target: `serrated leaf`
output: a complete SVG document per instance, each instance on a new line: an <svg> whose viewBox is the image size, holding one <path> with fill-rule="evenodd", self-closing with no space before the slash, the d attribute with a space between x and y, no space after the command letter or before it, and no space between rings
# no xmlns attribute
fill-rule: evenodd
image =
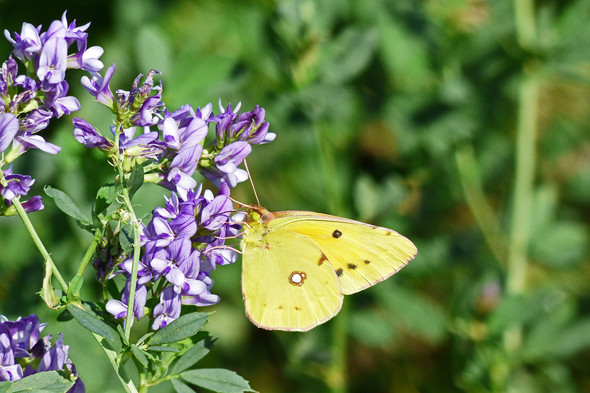
<svg viewBox="0 0 590 393"><path fill-rule="evenodd" d="M53 199L57 207L66 214L75 219L83 225L89 225L90 221L86 215L75 203L67 194L60 190L46 185L45 189L45 193Z"/></svg>
<svg viewBox="0 0 590 393"><path fill-rule="evenodd" d="M203 326L207 321L210 314L208 313L194 312L182 316L171 323L167 326L157 331L148 341L150 345L157 345L176 342L196 334Z"/></svg>
<svg viewBox="0 0 590 393"><path fill-rule="evenodd" d="M200 369L196 370L191 370L181 373L181 378L190 383L220 393L232 393L253 392L247 380L246 380L234 372L226 369Z"/></svg>
<svg viewBox="0 0 590 393"><path fill-rule="evenodd" d="M67 307L68 310L77 321L83 326L89 330L113 342L116 342L118 337L119 337L115 330L95 316L71 304L70 303Z"/></svg>
<svg viewBox="0 0 590 393"><path fill-rule="evenodd" d="M129 189L129 199L133 198L133 196L139 189L143 185L144 179L144 168L140 165L136 165L133 169L130 175L128 183Z"/></svg>
<svg viewBox="0 0 590 393"><path fill-rule="evenodd" d="M55 371L48 371L46 372L39 372L14 382L12 382L11 386L8 388L7 393L27 392L34 392L38 393L45 392L56 392L63 393L65 392L74 385L74 381L71 381L62 377Z"/></svg>
<svg viewBox="0 0 590 393"><path fill-rule="evenodd" d="M194 393L194 390L187 385L185 383L178 379L173 379L170 381L172 385L177 393Z"/></svg>
<svg viewBox="0 0 590 393"><path fill-rule="evenodd" d="M176 374L181 372L189 368L195 364L209 353L210 349L213 347L214 341L211 337L208 337L196 343L184 354L179 358L171 369L171 373Z"/></svg>
<svg viewBox="0 0 590 393"><path fill-rule="evenodd" d="M142 365L146 368L148 367L148 360L144 352L137 345L133 344L131 344L131 350L133 354Z"/></svg>

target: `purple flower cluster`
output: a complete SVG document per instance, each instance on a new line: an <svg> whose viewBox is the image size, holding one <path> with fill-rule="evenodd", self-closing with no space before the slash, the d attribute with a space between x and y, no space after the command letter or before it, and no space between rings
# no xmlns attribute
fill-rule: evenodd
<svg viewBox="0 0 590 393"><path fill-rule="evenodd" d="M134 300L134 315L139 320L144 314L149 295L159 298L159 303L152 308L153 329L159 329L180 316L181 303L202 306L218 303L219 297L210 292L213 284L210 274L216 266L228 264L237 260L236 250L225 245L225 239L238 236L241 215L230 216L234 209L229 196L232 187L248 178L247 172L238 167L252 150L251 145L267 143L274 139L275 134L269 132L269 123L265 121L265 110L257 106L250 112L239 113L240 105L235 109L220 106L220 114L214 116L211 103L195 111L189 104L171 112L161 103L162 84L154 86L153 78L155 71L150 72L140 87L140 74L130 91L118 90L114 96L109 85L115 69L114 64L106 70L104 79L97 71L89 78L83 78L82 83L90 94L116 114L118 125L111 128L111 135L105 136L83 119L74 118L74 137L85 146L102 150L114 162L121 159L126 172L130 172L133 166L141 164L144 170L144 180L158 184L172 191L164 206L154 209L151 221L142 228L142 248ZM119 263L102 251L113 246L106 243L94 263L100 279L123 275L127 280L120 299L112 299L107 302L107 310L117 318L123 318L128 310L133 256ZM202 191L202 186L193 176L198 171L219 189L216 194L209 190ZM214 138L206 145L210 122L216 125Z"/></svg>
<svg viewBox="0 0 590 393"><path fill-rule="evenodd" d="M74 96L67 96L69 87L65 79L66 69L79 69L95 72L103 68L103 64L98 60L104 51L98 46L87 48L87 30L90 24L78 27L75 21L68 25L65 12L61 20L53 21L47 31L42 31L41 26L35 27L28 23L24 23L20 34L15 32L13 36L5 29L5 36L12 43L14 50L8 60L3 63L0 72L0 96L4 105L0 105L0 153L4 153L0 160L0 170L3 165L12 162L30 148L35 148L54 155L60 151L59 147L47 141L38 133L47 127L52 118L58 118L65 114L69 114L80 109L80 103ZM12 174L12 170L0 171L0 186L6 206L11 206L11 199L27 194L9 191L19 181L21 190L27 189L26 179L13 178L11 187L8 176L22 176ZM25 73L20 75L16 58L24 64ZM40 201L35 200L29 205L38 209L44 208Z"/></svg>
<svg viewBox="0 0 590 393"><path fill-rule="evenodd" d="M57 371L66 378L77 377L76 369L68 356L69 346L65 345L61 334L53 347L50 341L52 337L48 335L41 338L41 332L47 324L40 324L38 317L33 314L25 318L20 318L15 321L10 321L0 314L0 381L16 381L33 374L46 371ZM80 378L76 378L75 384L69 389L67 393L85 393L85 387ZM32 364L37 364L36 369Z"/></svg>
<svg viewBox="0 0 590 393"><path fill-rule="evenodd" d="M142 228L142 245L145 251L140 261L134 308L134 313L137 319L143 316L149 287L153 288L159 282L162 289L159 304L155 306L153 313L153 329L159 329L179 317L181 304L204 306L215 304L220 298L210 292L213 282L209 275L216 265L222 265L234 262L237 258L236 250L223 246L223 238L230 236L236 236L240 226L232 225L230 217L233 207L227 195L230 188L223 186L218 197L208 190L200 196L200 188L195 192L191 189L183 200L175 191L166 200L165 208L159 207L154 210L152 220ZM127 283L121 300L110 300L107 304L107 310L118 318L124 317L127 310L131 268L131 258L122 264L118 272L126 275ZM195 248L193 244L200 244L200 248Z"/></svg>

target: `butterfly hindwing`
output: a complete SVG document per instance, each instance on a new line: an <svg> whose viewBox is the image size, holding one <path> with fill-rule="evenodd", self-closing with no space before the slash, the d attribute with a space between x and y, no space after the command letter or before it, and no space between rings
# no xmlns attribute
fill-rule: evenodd
<svg viewBox="0 0 590 393"><path fill-rule="evenodd" d="M242 290L247 314L253 323L262 328L271 329L306 331L331 318L340 310L343 297L338 279L334 271L319 248L303 236L288 230L270 228L254 241L246 242L244 248L242 275Z"/></svg>
<svg viewBox="0 0 590 393"><path fill-rule="evenodd" d="M316 213L296 211L275 213L275 218L272 222L278 228L300 234L314 243L323 253L338 276L343 294L352 294L371 286L393 275L415 257L417 250L412 242L398 233L392 230L338 217Z"/></svg>

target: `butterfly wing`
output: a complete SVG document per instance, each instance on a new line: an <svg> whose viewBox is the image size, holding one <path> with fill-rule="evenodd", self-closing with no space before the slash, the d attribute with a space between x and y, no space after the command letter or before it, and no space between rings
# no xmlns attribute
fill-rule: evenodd
<svg viewBox="0 0 590 393"><path fill-rule="evenodd" d="M336 315L341 307L343 298L337 276L318 247L308 239L292 231L273 228L272 222L264 232L257 235L244 236L246 240L243 247L242 290L247 315L254 324L261 328L298 331L306 331L322 323Z"/></svg>
<svg viewBox="0 0 590 393"><path fill-rule="evenodd" d="M275 212L273 222L276 227L286 231L292 231L308 239L316 245L327 259L339 278L343 294L352 294L371 286L393 275L415 257L417 250L412 242L398 233L392 230L338 217L318 213L298 211Z"/></svg>

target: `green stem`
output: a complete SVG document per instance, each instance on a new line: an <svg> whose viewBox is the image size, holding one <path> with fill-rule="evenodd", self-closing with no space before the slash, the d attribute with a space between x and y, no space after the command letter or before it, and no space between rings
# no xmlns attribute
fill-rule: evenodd
<svg viewBox="0 0 590 393"><path fill-rule="evenodd" d="M527 252L530 236L531 210L535 171L535 156L538 110L539 88L539 81L535 76L534 69L528 64L524 64L522 80L519 87L518 96L518 118L517 123L515 177L510 233L510 241L508 247L508 261L506 283L506 290L509 295L516 295L524 292L526 284L527 266ZM515 0L515 13L517 36L518 41L524 49L529 49L534 45L536 34L534 2L530 0ZM505 332L504 343L507 350L512 353L518 350L522 344L522 329L519 325Z"/></svg>
<svg viewBox="0 0 590 393"><path fill-rule="evenodd" d="M76 276L82 277L85 270L87 266L95 251L99 241L100 241L102 234L103 233L99 230L95 230L95 235L91 244L87 250L79 267Z"/></svg>
<svg viewBox="0 0 590 393"><path fill-rule="evenodd" d="M348 309L349 311L348 303L345 301L338 315L334 320L332 330L332 359L328 374L327 382L331 392L334 393L346 393L348 390L347 365L347 340L346 327L349 315Z"/></svg>
<svg viewBox="0 0 590 393"><path fill-rule="evenodd" d="M68 286L56 266L52 260L50 255L44 246L44 245L34 228L27 214L17 198L11 200L16 209L18 214L30 235L33 241L44 258L46 264L50 265L54 277L56 278L64 293L68 291Z"/></svg>
<svg viewBox="0 0 590 393"><path fill-rule="evenodd" d="M515 0L514 4L515 10L515 18L517 39L521 47L526 49L533 46L536 38L536 28L534 4L534 0Z"/></svg>
<svg viewBox="0 0 590 393"><path fill-rule="evenodd" d="M538 101L539 90L538 81L531 76L525 76L519 90L519 107L517 131L515 180L510 233L510 241L508 247L508 263L506 283L507 294L519 294L524 292L526 283L527 265L527 251L530 237L531 207L533 200L533 190L535 170L535 155ZM513 351L521 347L522 333L520 327L518 327L505 333L505 344L508 350Z"/></svg>
<svg viewBox="0 0 590 393"><path fill-rule="evenodd" d="M482 187L481 180L473 150L472 145L467 145L458 149L455 153L455 159L458 171L460 181L464 191L467 203L490 249L500 264L504 266L506 253L505 248L505 241L497 218L493 209L488 202Z"/></svg>
<svg viewBox="0 0 590 393"><path fill-rule="evenodd" d="M137 277L140 254L141 250L140 239L140 230L139 223L137 219L130 200L128 190L127 188L123 188L122 192L122 196L124 200L124 203L127 208L130 215L130 220L133 226L134 241L133 246L134 249L133 254L133 259L132 270L130 280L129 299L125 322L125 338L129 341L134 314L133 315L135 295L137 282Z"/></svg>
<svg viewBox="0 0 590 393"><path fill-rule="evenodd" d="M131 202L128 189L126 183L124 167L124 156L121 156L119 146L120 131L123 127L119 125L115 134L115 147L116 151L115 162L115 166L118 172L119 181L121 186L121 195L123 199L123 205L127 208L133 228L134 241L133 246L134 249L131 275L130 280L129 298L125 320L125 328L124 332L126 340L129 342L134 314L133 315L137 280L137 275L141 248L140 243L140 227Z"/></svg>

